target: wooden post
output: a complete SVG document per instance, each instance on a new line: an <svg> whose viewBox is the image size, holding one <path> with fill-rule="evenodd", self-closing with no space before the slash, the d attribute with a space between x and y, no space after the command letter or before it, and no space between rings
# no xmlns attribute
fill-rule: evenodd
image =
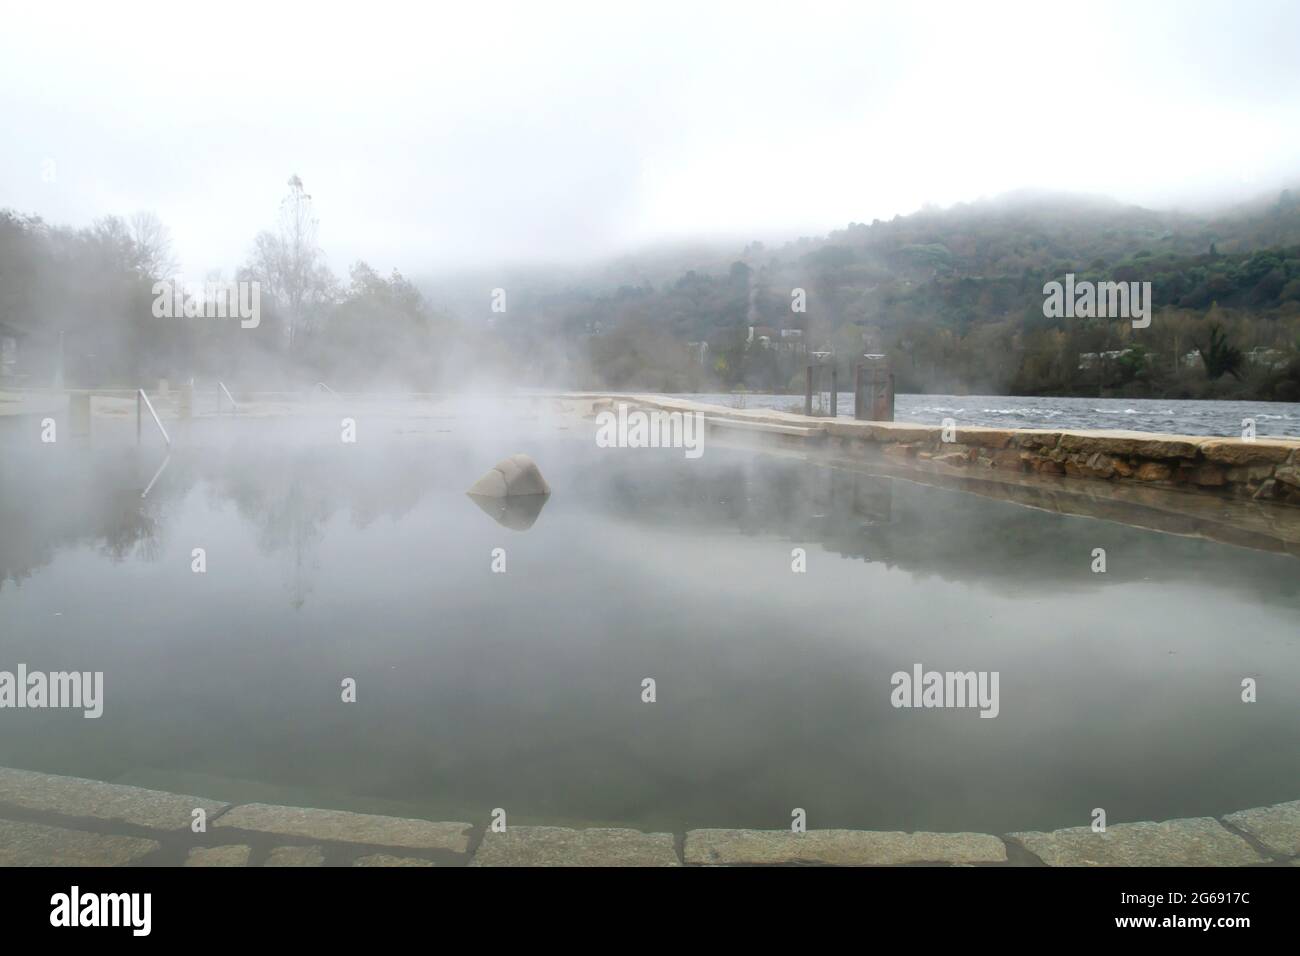
<svg viewBox="0 0 1300 956"><path fill-rule="evenodd" d="M838 413L838 389L837 366L833 363L830 368L830 401L829 410L825 413L830 417L836 417Z"/></svg>
<svg viewBox="0 0 1300 956"><path fill-rule="evenodd" d="M876 417L876 421L893 421L893 368L884 372L884 380L880 395L880 408L879 413Z"/></svg>
<svg viewBox="0 0 1300 956"><path fill-rule="evenodd" d="M814 367L810 362L806 367L805 413L806 416L812 416L812 410L813 406L812 401L813 389Z"/></svg>
<svg viewBox="0 0 1300 956"><path fill-rule="evenodd" d="M894 422L894 377L891 369L879 369L877 373L873 394L872 420Z"/></svg>
<svg viewBox="0 0 1300 956"><path fill-rule="evenodd" d="M859 364L855 367L855 389L854 412L855 418L859 420L884 421L894 421L894 377L891 369L881 365Z"/></svg>

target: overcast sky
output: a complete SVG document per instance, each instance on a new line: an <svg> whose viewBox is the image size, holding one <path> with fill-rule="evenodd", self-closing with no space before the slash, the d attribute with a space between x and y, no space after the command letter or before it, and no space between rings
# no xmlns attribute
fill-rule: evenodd
<svg viewBox="0 0 1300 956"><path fill-rule="evenodd" d="M468 265L610 256L659 239L709 236L778 239L1022 188L1077 190L1160 207L1265 192L1300 179L1300 2L961 3L646 3L308 3L294 10L271 2L73 4L0 0L0 205L78 226L106 214L153 210L170 226L187 277L239 265L258 230L272 226L290 174L299 173L316 203L322 245L340 273L355 259L417 275Z"/></svg>

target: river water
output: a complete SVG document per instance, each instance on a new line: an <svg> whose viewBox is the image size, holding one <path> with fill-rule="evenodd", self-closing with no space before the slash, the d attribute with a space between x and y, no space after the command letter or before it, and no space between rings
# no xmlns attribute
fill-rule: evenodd
<svg viewBox="0 0 1300 956"><path fill-rule="evenodd" d="M1116 429L1194 435L1241 436L1244 419L1254 419L1256 436L1300 437L1300 403L1149 399L1125 399L914 394L896 395L895 417L897 421L939 425L945 417L954 419L958 427L973 426L1013 428ZM750 393L743 396L723 393L673 396L732 407L765 408L803 412L804 396ZM852 392L839 394L838 415L852 417Z"/></svg>

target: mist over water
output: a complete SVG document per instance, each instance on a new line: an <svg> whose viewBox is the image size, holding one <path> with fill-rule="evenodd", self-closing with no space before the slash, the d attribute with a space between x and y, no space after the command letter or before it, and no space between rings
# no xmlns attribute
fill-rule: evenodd
<svg viewBox="0 0 1300 956"><path fill-rule="evenodd" d="M1050 514L952 492L717 447L695 462L670 449L621 456L596 447L587 428L497 420L492 442L531 454L556 490L525 533L502 527L463 494L494 455L463 416L369 420L365 446L344 450L322 426L198 425L142 500L161 451L107 446L49 457L18 451L1 464L0 610L9 657L37 667L103 670L107 706L90 733L80 715L10 714L0 728L0 764L237 799L463 819L505 803L517 824L769 827L793 806L807 806L821 827L995 831L1069 825L1098 802L1131 819L1212 814L1289 798L1300 780L1281 754L1293 748L1293 724L1285 710L1245 708L1213 690L1245 669L1268 675L1280 694L1300 680L1283 636L1300 608L1293 558ZM890 675L917 662L940 669L986 668L1001 672L1002 711L994 721L964 710L900 712L890 707ZM1124 560L1122 574L1079 575L1077 558L1098 545ZM790 547L807 548L811 571L791 590ZM338 704L340 674L358 680L357 710ZM191 574L190 547L207 547L208 573ZM642 703L640 681L655 677L660 701ZM490 572L493 548L507 549L508 573ZM1180 607L1178 630L1168 627L1169 601ZM1235 633L1234 654L1222 654L1222 634Z"/></svg>
<svg viewBox="0 0 1300 956"><path fill-rule="evenodd" d="M1049 876L1056 865L1289 867L1300 859L1300 56L1300 4L1278 0L1051 3L553 3L177 4L131 0L125 5L12 4L0 16L0 774L0 879L8 866L136 866L132 887L163 866L245 866L219 898L164 875L159 927L201 938L207 917L244 934L362 926L367 946L404 923L468 910L442 889L465 865L948 865L989 869L932 894L893 873L851 891L902 926L1019 929L1041 914L1055 935L1108 916L1116 895L1096 881L1076 900ZM427 877L384 885L278 879L264 892L255 871L292 862L328 866L437 866ZM43 924L44 886L23 876L11 910ZM583 916L664 900L621 891L614 907L585 894ZM515 924L534 896L503 896ZM83 674L95 701L67 698Z"/></svg>

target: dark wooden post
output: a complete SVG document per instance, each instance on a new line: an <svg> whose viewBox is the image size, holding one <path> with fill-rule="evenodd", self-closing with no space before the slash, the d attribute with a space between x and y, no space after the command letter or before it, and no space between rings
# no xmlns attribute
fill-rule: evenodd
<svg viewBox="0 0 1300 956"><path fill-rule="evenodd" d="M862 363L855 366L855 418L861 420L884 421L894 421L894 377L891 369L886 366Z"/></svg>
<svg viewBox="0 0 1300 956"><path fill-rule="evenodd" d="M806 367L805 413L806 416L812 416L813 403L812 402L813 389L814 367L810 362Z"/></svg>
<svg viewBox="0 0 1300 956"><path fill-rule="evenodd" d="M838 413L838 389L837 366L833 363L830 367L830 401L829 410L825 413L830 417L836 417Z"/></svg>
<svg viewBox="0 0 1300 956"><path fill-rule="evenodd" d="M879 369L876 373L875 387L873 389L873 397L872 420L894 422L894 377L891 369Z"/></svg>

